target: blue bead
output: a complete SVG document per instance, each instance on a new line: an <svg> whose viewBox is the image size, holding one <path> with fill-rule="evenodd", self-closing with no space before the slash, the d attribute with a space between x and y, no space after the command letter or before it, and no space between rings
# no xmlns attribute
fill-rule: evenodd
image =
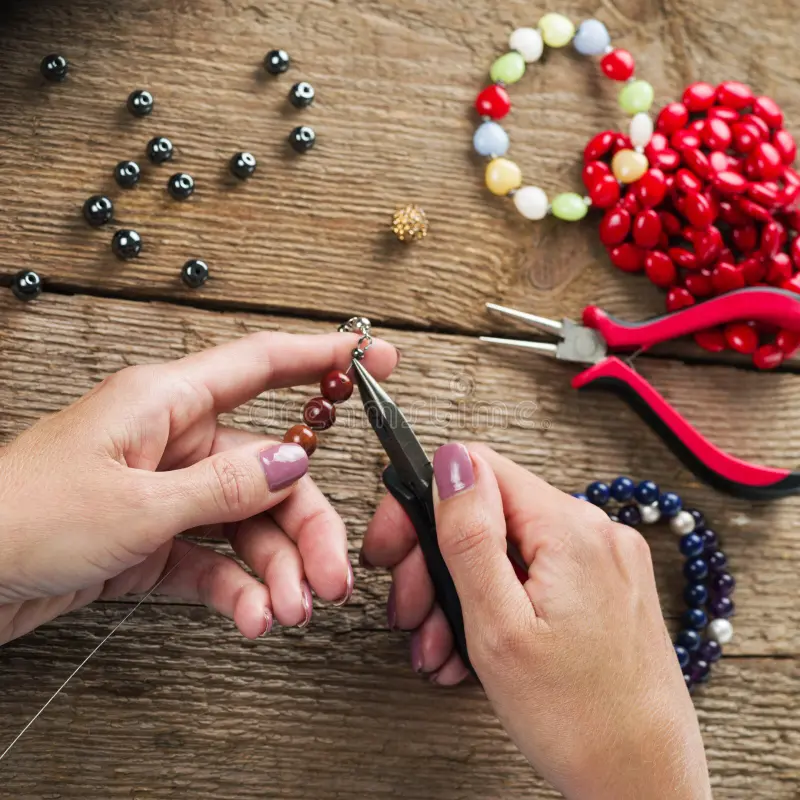
<svg viewBox="0 0 800 800"><path fill-rule="evenodd" d="M687 580L694 582L703 580L709 575L708 563L703 558L691 558L685 562L683 571Z"/></svg>
<svg viewBox="0 0 800 800"><path fill-rule="evenodd" d="M675 651L678 659L679 665L682 670L686 668L689 664L690 660L690 655L689 651L685 648L679 645L675 645Z"/></svg>
<svg viewBox="0 0 800 800"><path fill-rule="evenodd" d="M611 495L616 501L623 502L628 500L633 497L635 486L634 482L629 477L619 476L611 484L610 489Z"/></svg>
<svg viewBox="0 0 800 800"><path fill-rule="evenodd" d="M706 612L699 608L690 608L683 614L683 622L687 629L702 630L708 623L708 618Z"/></svg>
<svg viewBox="0 0 800 800"><path fill-rule="evenodd" d="M709 663L715 663L722 657L722 648L716 641L710 640L704 641L699 651L699 658L700 658Z"/></svg>
<svg viewBox="0 0 800 800"><path fill-rule="evenodd" d="M716 573L724 571L727 565L727 558L722 551L717 550L708 555L708 562L710 570Z"/></svg>
<svg viewBox="0 0 800 800"><path fill-rule="evenodd" d="M652 481L647 480L639 483L634 492L634 496L637 502L642 505L648 505L658 500L659 494L659 488L657 484Z"/></svg>
<svg viewBox="0 0 800 800"><path fill-rule="evenodd" d="M676 494L672 492L665 492L659 499L659 508L663 516L670 517L674 516L682 509L682 502L680 497Z"/></svg>
<svg viewBox="0 0 800 800"><path fill-rule="evenodd" d="M704 544L704 548L706 552L712 552L718 550L718 538L716 533L712 529L705 528L702 532L696 531L698 533L703 536Z"/></svg>
<svg viewBox="0 0 800 800"><path fill-rule="evenodd" d="M572 494L572 496L580 500L587 501L587 503L589 498L588 498L586 494L578 492Z"/></svg>
<svg viewBox="0 0 800 800"><path fill-rule="evenodd" d="M577 52L583 55L593 56L602 55L610 45L610 37L605 25L598 20L594 19L584 20L580 25L573 39L573 44Z"/></svg>
<svg viewBox="0 0 800 800"><path fill-rule="evenodd" d="M681 554L687 557L691 557L698 556L704 552L704 542L702 537L696 533L692 532L683 536L680 540L679 547Z"/></svg>
<svg viewBox="0 0 800 800"><path fill-rule="evenodd" d="M699 532L699 530L705 527L705 519L703 513L696 509L688 509L688 513L690 513L695 520L695 530Z"/></svg>
<svg viewBox="0 0 800 800"><path fill-rule="evenodd" d="M477 153L483 156L502 156L509 150L509 137L505 130L497 123L493 121L486 121L479 126L476 130L473 139L474 147Z"/></svg>
<svg viewBox="0 0 800 800"><path fill-rule="evenodd" d="M694 630L681 630L676 639L676 643L691 653L695 652L699 649L702 642L702 638L698 632Z"/></svg>
<svg viewBox="0 0 800 800"><path fill-rule="evenodd" d="M628 526L634 527L640 524L642 519L640 509L635 505L627 505L620 508L618 512L619 521Z"/></svg>
<svg viewBox="0 0 800 800"><path fill-rule="evenodd" d="M702 583L693 583L687 585L684 591L684 600L688 606L695 608L705 605L709 597L709 592L707 586Z"/></svg>
<svg viewBox="0 0 800 800"><path fill-rule="evenodd" d="M596 505L601 506L605 505L610 499L610 489L608 485L600 481L596 481L587 486L586 494L590 502Z"/></svg>

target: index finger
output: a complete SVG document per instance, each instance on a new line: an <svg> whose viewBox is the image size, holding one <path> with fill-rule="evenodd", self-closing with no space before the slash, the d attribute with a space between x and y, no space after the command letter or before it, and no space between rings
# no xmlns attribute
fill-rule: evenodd
<svg viewBox="0 0 800 800"><path fill-rule="evenodd" d="M215 409L219 412L232 410L254 398L269 388L280 388L317 382L328 372L337 368L347 372L359 334L334 333L315 335L290 334L283 332L258 332L239 339L186 357L165 366L177 377L185 379L193 386L205 388L213 397ZM364 359L365 367L379 380L386 378L397 364L399 353L390 343L375 338Z"/></svg>

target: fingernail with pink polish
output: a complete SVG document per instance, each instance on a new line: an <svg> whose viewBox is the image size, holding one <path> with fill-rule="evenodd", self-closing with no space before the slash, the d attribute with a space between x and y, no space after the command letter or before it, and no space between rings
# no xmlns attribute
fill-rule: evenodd
<svg viewBox="0 0 800 800"><path fill-rule="evenodd" d="M334 602L333 605L339 607L344 606L351 598L354 588L354 575L352 567L348 561L348 570L345 593L340 600Z"/></svg>
<svg viewBox="0 0 800 800"><path fill-rule="evenodd" d="M392 584L387 602L387 622L390 630L397 630L397 615L395 593L395 588Z"/></svg>
<svg viewBox="0 0 800 800"><path fill-rule="evenodd" d="M265 636L271 632L273 625L273 616L270 609L266 608L264 612L265 622L265 628L261 636Z"/></svg>
<svg viewBox="0 0 800 800"><path fill-rule="evenodd" d="M298 628L304 628L308 626L312 618L313 606L313 599L310 587L307 582L304 581L302 587L301 601L304 613L304 619L298 626Z"/></svg>
<svg viewBox="0 0 800 800"><path fill-rule="evenodd" d="M472 462L467 448L459 443L450 443L439 448L434 455L434 475L440 499L446 500L473 487L475 480Z"/></svg>
<svg viewBox="0 0 800 800"><path fill-rule="evenodd" d="M288 487L305 475L308 469L308 457L304 449L299 445L291 443L283 443L265 449L258 455L265 474L270 491L274 492Z"/></svg>
<svg viewBox="0 0 800 800"><path fill-rule="evenodd" d="M411 658L412 668L416 673L420 673L424 672L424 662L422 645L420 633L414 632L411 638Z"/></svg>

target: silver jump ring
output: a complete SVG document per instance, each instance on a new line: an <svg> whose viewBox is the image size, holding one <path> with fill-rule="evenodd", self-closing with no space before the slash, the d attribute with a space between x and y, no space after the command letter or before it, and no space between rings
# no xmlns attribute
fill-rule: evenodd
<svg viewBox="0 0 800 800"><path fill-rule="evenodd" d="M371 327L371 322L367 317L356 317L351 318L339 326L339 331L349 333L359 333L360 337L355 348L352 352L352 358L359 360L363 359L368 349L372 346L373 340L370 333Z"/></svg>

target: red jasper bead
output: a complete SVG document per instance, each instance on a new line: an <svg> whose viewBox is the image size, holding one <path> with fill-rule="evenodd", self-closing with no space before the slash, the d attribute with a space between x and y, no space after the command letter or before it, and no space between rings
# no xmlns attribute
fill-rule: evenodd
<svg viewBox="0 0 800 800"><path fill-rule="evenodd" d="M647 254L644 259L644 269L646 275L652 283L661 288L668 288L675 284L677 277L677 271L674 264L667 254L659 250L647 252Z"/></svg>
<svg viewBox="0 0 800 800"><path fill-rule="evenodd" d="M656 120L656 130L668 136L682 129L689 121L689 111L683 103L677 102L673 102L665 106L660 112Z"/></svg>
<svg viewBox="0 0 800 800"><path fill-rule="evenodd" d="M315 452L318 442L316 434L307 425L301 424L297 424L288 429L285 434L283 440L286 443L299 444L305 451L309 457Z"/></svg>
<svg viewBox="0 0 800 800"><path fill-rule="evenodd" d="M677 247L672 247L668 249L668 254L675 264L687 270L695 270L699 268L695 254L691 251L685 248Z"/></svg>
<svg viewBox="0 0 800 800"><path fill-rule="evenodd" d="M707 83L700 82L689 85L684 92L682 99L685 106L691 112L707 111L714 104L716 92L714 87Z"/></svg>
<svg viewBox="0 0 800 800"><path fill-rule="evenodd" d="M730 127L724 120L717 118L707 120L703 133L703 140L706 146L713 150L718 150L723 151L730 147L732 140L732 136Z"/></svg>
<svg viewBox="0 0 800 800"><path fill-rule="evenodd" d="M702 179L709 179L711 172L710 165L708 159L705 154L698 149L688 149L681 153L684 163Z"/></svg>
<svg viewBox="0 0 800 800"><path fill-rule="evenodd" d="M652 168L647 171L635 184L635 189L638 200L642 207L647 208L651 208L660 205L664 199L667 190L666 181L664 174L660 169Z"/></svg>
<svg viewBox="0 0 800 800"><path fill-rule="evenodd" d="M730 234L733 246L743 253L748 253L756 249L758 242L758 231L752 221L733 229Z"/></svg>
<svg viewBox="0 0 800 800"><path fill-rule="evenodd" d="M690 194L685 197L684 204L684 214L693 227L703 230L712 224L715 217L711 204L704 194Z"/></svg>
<svg viewBox="0 0 800 800"><path fill-rule="evenodd" d="M783 114L780 108L775 101L766 96L756 97L752 104L752 108L753 114L766 122L769 127L774 128L780 128L783 123Z"/></svg>
<svg viewBox="0 0 800 800"><path fill-rule="evenodd" d="M699 346L708 351L714 353L719 353L728 348L723 334L721 330L715 328L699 332L694 335L694 340Z"/></svg>
<svg viewBox="0 0 800 800"><path fill-rule="evenodd" d="M759 221L767 222L772 218L771 214L767 208L745 197L740 196L736 198L736 203L739 210L746 215Z"/></svg>
<svg viewBox="0 0 800 800"><path fill-rule="evenodd" d="M676 151L671 149L665 149L665 150L655 153L653 158L648 159L651 166L670 173L679 167L681 160L680 154Z"/></svg>
<svg viewBox="0 0 800 800"><path fill-rule="evenodd" d="M781 329L776 336L775 343L781 350L785 356L790 356L797 350L800 345L800 335L796 332L784 329Z"/></svg>
<svg viewBox="0 0 800 800"><path fill-rule="evenodd" d="M714 288L710 274L706 271L689 273L684 280L684 287L696 298L702 298L710 296L714 292Z"/></svg>
<svg viewBox="0 0 800 800"><path fill-rule="evenodd" d="M599 236L602 243L607 247L612 247L623 242L626 238L630 230L631 224L631 214L627 211L618 207L607 211L602 220L599 227Z"/></svg>
<svg viewBox="0 0 800 800"><path fill-rule="evenodd" d="M616 205L620 198L620 186L616 179L613 175L607 175L598 179L592 186L588 188L588 193L593 205L599 208L606 209Z"/></svg>
<svg viewBox="0 0 800 800"><path fill-rule="evenodd" d="M781 240L784 229L778 222L772 220L764 224L761 231L760 246L760 251L763 256L770 257L776 254L781 246Z"/></svg>
<svg viewBox="0 0 800 800"><path fill-rule="evenodd" d="M685 193L698 193L703 187L703 182L691 171L682 167L675 175L675 186Z"/></svg>
<svg viewBox="0 0 800 800"><path fill-rule="evenodd" d="M663 132L654 132L648 144L645 146L645 154L650 161L656 153L669 149L669 141Z"/></svg>
<svg viewBox="0 0 800 800"><path fill-rule="evenodd" d="M779 366L783 361L785 357L784 353L778 345L774 343L760 346L755 352L753 356L753 362L756 367L763 370L773 369Z"/></svg>
<svg viewBox="0 0 800 800"><path fill-rule="evenodd" d="M768 283L778 286L782 285L786 281L792 278L793 272L792 262L788 254L782 252L778 252L768 261L766 272L766 279Z"/></svg>
<svg viewBox="0 0 800 800"><path fill-rule="evenodd" d="M731 109L740 110L751 105L753 101L753 94L750 88L746 85L737 81L725 81L718 86L716 90L716 102Z"/></svg>
<svg viewBox="0 0 800 800"><path fill-rule="evenodd" d="M659 214L661 221L663 230L670 236L677 236L681 231L681 224L679 219L672 213L665 211L661 211Z"/></svg>
<svg viewBox="0 0 800 800"><path fill-rule="evenodd" d="M749 155L746 162L746 167L752 170L756 176L766 180L770 180L775 179L781 176L784 170L784 165L780 154L776 148L768 142L760 142Z"/></svg>
<svg viewBox="0 0 800 800"><path fill-rule="evenodd" d="M689 149L698 149L701 145L701 139L699 135L693 131L686 129L681 129L672 134L670 138L670 143L671 147L679 152Z"/></svg>
<svg viewBox="0 0 800 800"><path fill-rule="evenodd" d="M623 49L615 49L603 56L600 62L601 68L604 74L609 78L616 81L626 81L634 74L635 66L635 62L631 53Z"/></svg>
<svg viewBox="0 0 800 800"><path fill-rule="evenodd" d="M654 247L658 244L662 231L661 221L657 212L651 209L640 212L636 217L633 224L633 238L635 243L640 247L646 249L650 249Z"/></svg>
<svg viewBox="0 0 800 800"><path fill-rule="evenodd" d="M747 185L746 195L754 201L767 207L773 207L778 204L780 197L780 192L777 185L771 182L754 182Z"/></svg>
<svg viewBox="0 0 800 800"><path fill-rule="evenodd" d="M324 376L320 385L320 390L323 397L331 402L335 404L347 401L352 395L354 386L353 381L347 373L337 370L333 370Z"/></svg>
<svg viewBox="0 0 800 800"><path fill-rule="evenodd" d="M623 271L628 272L638 272L642 270L644 259L644 253L641 249L630 243L624 243L608 250L610 259L614 265Z"/></svg>
<svg viewBox="0 0 800 800"><path fill-rule="evenodd" d="M747 285L753 286L763 281L766 273L766 267L763 260L759 257L750 257L740 262L738 266L741 270Z"/></svg>
<svg viewBox="0 0 800 800"><path fill-rule="evenodd" d="M779 153L784 164L790 165L794 160L797 152L797 146L793 137L787 130L777 130L772 137L772 144Z"/></svg>
<svg viewBox="0 0 800 800"><path fill-rule="evenodd" d="M496 84L493 84L483 89L477 96L475 103L475 108L480 116L487 116L495 120L500 119L508 113L511 107L510 96L504 87Z"/></svg>
<svg viewBox="0 0 800 800"><path fill-rule="evenodd" d="M749 185L747 180L742 176L734 172L728 171L721 171L715 173L712 178L713 185L720 193L728 195L733 194L739 194L746 191Z"/></svg>
<svg viewBox="0 0 800 800"><path fill-rule="evenodd" d="M727 344L731 349L741 353L749 354L754 352L758 346L758 336L754 328L746 323L732 323L725 326L724 330L724 334Z"/></svg>
<svg viewBox="0 0 800 800"><path fill-rule="evenodd" d="M756 125L745 122L739 122L731 126L733 148L740 153L748 153L755 147L762 138L761 132Z"/></svg>
<svg viewBox="0 0 800 800"><path fill-rule="evenodd" d="M329 428L334 424L336 417L336 410L334 405L330 401L323 397L315 397L308 401L305 405L303 412L303 418L306 425L313 430L325 430Z"/></svg>
<svg viewBox="0 0 800 800"><path fill-rule="evenodd" d="M707 113L707 120L718 119L722 120L730 125L738 121L740 116L738 112L730 108L715 106L710 109Z"/></svg>
<svg viewBox="0 0 800 800"><path fill-rule="evenodd" d="M582 173L583 183L587 189L591 188L598 180L606 176L611 175L611 170L609 165L602 161L597 160L587 163L584 167Z"/></svg>
<svg viewBox="0 0 800 800"><path fill-rule="evenodd" d="M600 159L609 152L616 139L617 133L613 131L605 131L598 134L591 139L584 149L584 163L592 162Z"/></svg>
<svg viewBox="0 0 800 800"><path fill-rule="evenodd" d="M701 266L705 266L715 261L719 256L723 247L723 240L722 235L718 228L710 225L706 230L702 232L695 239L693 243L697 260Z"/></svg>
<svg viewBox="0 0 800 800"><path fill-rule="evenodd" d="M738 266L728 263L720 263L712 270L711 277L711 281L716 292L721 293L738 289L744 288L746 284L745 277L742 271Z"/></svg>
<svg viewBox="0 0 800 800"><path fill-rule="evenodd" d="M668 312L672 312L694 305L695 299L687 289L682 287L674 287L667 292L665 304Z"/></svg>

